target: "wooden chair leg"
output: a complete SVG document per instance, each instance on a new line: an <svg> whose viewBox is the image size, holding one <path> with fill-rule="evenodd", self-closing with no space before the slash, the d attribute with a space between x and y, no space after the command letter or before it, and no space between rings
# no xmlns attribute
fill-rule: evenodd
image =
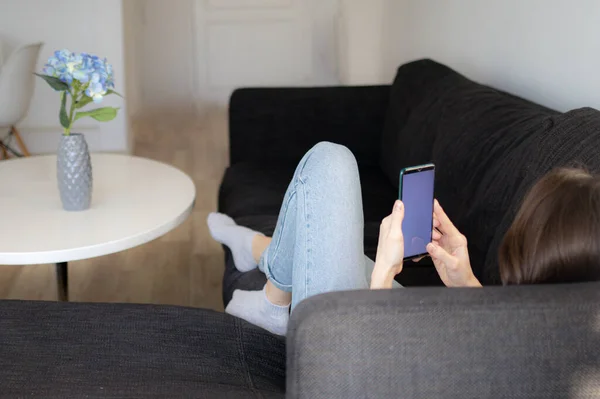
<svg viewBox="0 0 600 399"><path fill-rule="evenodd" d="M16 140L21 150L23 155L27 157L31 155L30 154L27 148L18 131L15 126L12 126L11 129L12 133Z"/></svg>
<svg viewBox="0 0 600 399"><path fill-rule="evenodd" d="M3 146L1 147L2 155L2 159L8 159L9 157L5 147Z"/></svg>

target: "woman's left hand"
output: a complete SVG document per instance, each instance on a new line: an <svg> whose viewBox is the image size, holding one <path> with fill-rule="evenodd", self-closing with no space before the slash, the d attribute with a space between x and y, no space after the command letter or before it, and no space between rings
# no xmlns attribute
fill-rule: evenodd
<svg viewBox="0 0 600 399"><path fill-rule="evenodd" d="M394 277L402 271L404 252L404 240L402 230L402 224L404 216L404 206L402 202L398 200L395 203L391 214L382 220L381 224L375 266L372 274L371 289L391 288Z"/></svg>

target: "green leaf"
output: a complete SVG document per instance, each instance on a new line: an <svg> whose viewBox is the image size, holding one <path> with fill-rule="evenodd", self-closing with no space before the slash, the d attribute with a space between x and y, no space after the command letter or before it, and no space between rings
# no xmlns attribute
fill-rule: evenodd
<svg viewBox="0 0 600 399"><path fill-rule="evenodd" d="M85 117L89 116L96 120L101 122L105 122L113 120L117 116L117 112L119 108L109 107L105 107L83 112L78 112L75 117L75 120Z"/></svg>
<svg viewBox="0 0 600 399"><path fill-rule="evenodd" d="M37 76L45 80L54 90L59 91L66 91L70 88L69 87L66 83L62 82L60 79L51 76L34 73Z"/></svg>
<svg viewBox="0 0 600 399"><path fill-rule="evenodd" d="M123 96L117 92L111 89L107 90L106 96L107 95L114 94L122 98L123 98Z"/></svg>
<svg viewBox="0 0 600 399"><path fill-rule="evenodd" d="M62 126L66 129L68 129L70 124L66 109L66 101L67 97L66 92L62 92L64 93L61 93L61 106L59 114L59 119Z"/></svg>
<svg viewBox="0 0 600 399"><path fill-rule="evenodd" d="M84 95L78 102L77 100L76 107L78 109L80 109L92 102L93 100L92 98Z"/></svg>

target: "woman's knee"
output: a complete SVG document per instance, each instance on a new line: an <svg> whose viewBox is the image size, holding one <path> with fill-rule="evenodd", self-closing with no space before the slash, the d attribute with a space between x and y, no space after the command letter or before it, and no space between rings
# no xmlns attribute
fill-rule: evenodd
<svg viewBox="0 0 600 399"><path fill-rule="evenodd" d="M310 162L328 165L337 165L350 167L352 168L356 166L356 160L352 152L346 147L342 145L324 141L317 144L308 152L311 153Z"/></svg>
<svg viewBox="0 0 600 399"><path fill-rule="evenodd" d="M328 142L320 142L313 147L307 154L306 164L303 169L303 175L307 176L308 174L317 176L322 179L333 181L341 184L345 181L351 180L351 183L358 179L358 168L356 160L352 152L345 146Z"/></svg>

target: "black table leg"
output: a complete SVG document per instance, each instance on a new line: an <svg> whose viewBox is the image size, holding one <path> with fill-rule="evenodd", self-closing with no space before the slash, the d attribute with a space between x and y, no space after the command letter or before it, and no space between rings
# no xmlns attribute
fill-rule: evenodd
<svg viewBox="0 0 600 399"><path fill-rule="evenodd" d="M61 301L69 301L68 282L68 263L66 262L56 263L57 286L58 300Z"/></svg>

